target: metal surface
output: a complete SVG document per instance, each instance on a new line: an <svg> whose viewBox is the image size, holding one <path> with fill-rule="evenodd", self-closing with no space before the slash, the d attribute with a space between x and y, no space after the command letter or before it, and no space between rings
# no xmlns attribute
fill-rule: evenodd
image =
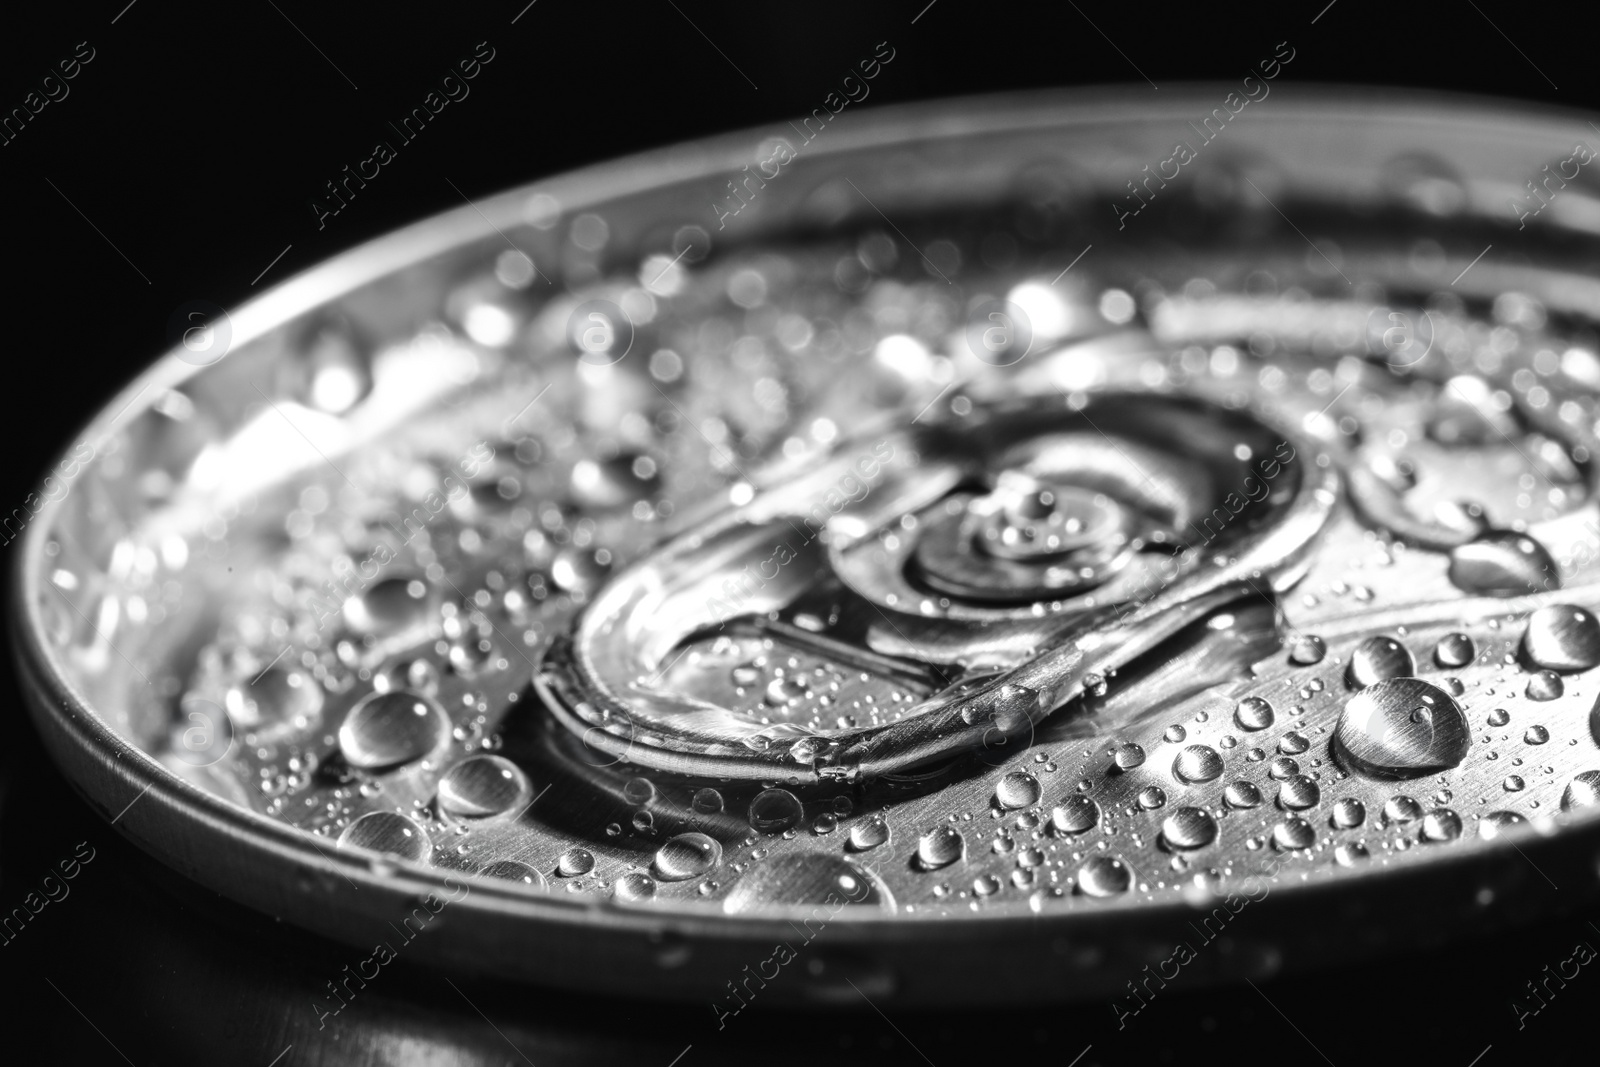
<svg viewBox="0 0 1600 1067"><path fill-rule="evenodd" d="M81 436L65 493L30 525L21 565L21 657L44 738L73 781L130 837L193 879L320 932L368 947L409 914L437 924L415 955L561 985L737 1005L751 968L805 959L771 999L1036 1000L1116 991L1194 922L1228 943L1194 969L1224 979L1353 955L1516 916L1532 879L1593 886L1600 762L1592 717L1600 660L1594 246L1600 194L1575 177L1532 229L1504 201L1584 135L1582 122L1455 103L1295 102L1243 117L1172 179L1146 176L1215 93L1197 90L1170 108L1130 110L1085 93L887 111L750 178L752 139L733 136L522 188L358 249L216 321L132 385ZM714 220L731 180L750 202L724 230Z"/></svg>

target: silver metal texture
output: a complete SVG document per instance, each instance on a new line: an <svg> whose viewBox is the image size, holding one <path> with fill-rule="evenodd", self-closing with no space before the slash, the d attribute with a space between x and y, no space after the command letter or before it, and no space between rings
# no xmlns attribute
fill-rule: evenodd
<svg viewBox="0 0 1600 1067"><path fill-rule="evenodd" d="M1579 903L1595 895L1600 823L1600 507L1596 479L1600 202L1581 120L1480 102L1281 91L1213 135L1191 124L1227 92L1198 87L1137 109L1092 92L886 108L807 142L741 134L633 158L513 190L360 247L207 324L107 405L57 470L68 488L30 523L19 559L19 653L36 723L65 772L118 829L189 877L259 909L363 947L421 906L435 919L415 958L574 988L742 1005L755 966L767 1000L1035 1001L1120 993L1141 968L1204 931L1193 972L1238 980L1525 918L1547 882Z"/></svg>

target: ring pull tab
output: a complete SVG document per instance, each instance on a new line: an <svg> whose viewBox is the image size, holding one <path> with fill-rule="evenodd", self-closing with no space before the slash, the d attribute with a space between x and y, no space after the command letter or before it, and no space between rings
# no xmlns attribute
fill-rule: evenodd
<svg viewBox="0 0 1600 1067"><path fill-rule="evenodd" d="M542 663L535 683L556 717L593 747L646 767L708 777L810 781L873 777L967 751L1013 756L1034 725L1179 632L1242 597L1270 597L1292 584L1339 499L1333 468L1299 461L1303 446L1244 413L1161 393L1097 393L1085 410L1063 409L1059 398L1021 398L977 407L963 420L902 429L844 444L820 465L681 535L614 575Z"/></svg>

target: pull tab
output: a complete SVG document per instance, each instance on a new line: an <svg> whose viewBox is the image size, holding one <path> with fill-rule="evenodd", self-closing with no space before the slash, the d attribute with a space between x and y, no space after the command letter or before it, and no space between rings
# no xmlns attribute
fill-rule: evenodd
<svg viewBox="0 0 1600 1067"><path fill-rule="evenodd" d="M812 781L877 776L968 751L1009 760L1038 722L1192 623L1242 597L1271 595L1291 586L1337 502L1338 476L1299 442L1244 413L1159 393L1104 392L1075 407L1055 397L1014 399L977 406L965 417L847 442L814 469L670 541L612 577L540 666L535 683L557 719L609 756L662 770L719 778Z"/></svg>

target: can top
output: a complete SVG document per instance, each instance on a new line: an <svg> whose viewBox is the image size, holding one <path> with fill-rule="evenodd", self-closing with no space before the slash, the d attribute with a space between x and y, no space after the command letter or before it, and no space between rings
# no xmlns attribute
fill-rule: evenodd
<svg viewBox="0 0 1600 1067"><path fill-rule="evenodd" d="M422 896L452 909L450 947L501 973L661 995L719 995L726 967L801 918L906 999L1017 998L1121 988L1119 962L1198 905L1271 887L1280 938L1295 940L1294 908L1411 879L1487 879L1503 846L1562 848L1600 834L1600 757L1587 715L1600 657L1594 279L1584 272L1597 196L1581 122L1457 106L1357 108L1318 94L1226 109L1226 139L1191 124L1223 91L1198 88L1163 108L1102 108L1089 93L861 114L823 137L742 135L629 160L513 191L357 249L237 310L180 308L172 351L99 416L51 474L63 488L29 523L22 553L22 652L50 748L108 813L124 830L204 883L356 942ZM627 975L561 975L528 958L529 945L595 944L643 963ZM1039 990L1040 921L1106 957ZM650 947L669 931L695 946L681 984L666 991ZM1566 140L1554 185L1507 211L1504 197Z"/></svg>

